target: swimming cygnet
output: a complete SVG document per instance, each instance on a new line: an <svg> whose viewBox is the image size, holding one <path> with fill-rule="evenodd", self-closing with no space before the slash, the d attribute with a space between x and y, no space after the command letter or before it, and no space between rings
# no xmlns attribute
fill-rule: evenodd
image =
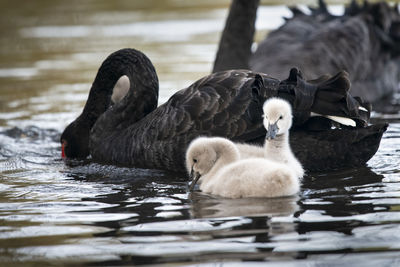
<svg viewBox="0 0 400 267"><path fill-rule="evenodd" d="M193 180L190 189L192 191L196 183L200 181L200 190L204 192L229 198L260 197L274 197L287 196L295 194L299 191L299 180L295 172L283 164L262 158L253 158L240 160L239 150L235 144L227 139L219 137L199 137L191 142L187 150L186 157L186 167L190 175Z"/></svg>
<svg viewBox="0 0 400 267"><path fill-rule="evenodd" d="M264 116L263 122L267 132L264 147L264 158L284 164L289 168L295 171L298 177L302 178L304 174L304 170L301 164L294 155L290 147L289 140L289 130L292 125L292 109L290 104L285 100L278 98L271 98L264 102L263 108Z"/></svg>

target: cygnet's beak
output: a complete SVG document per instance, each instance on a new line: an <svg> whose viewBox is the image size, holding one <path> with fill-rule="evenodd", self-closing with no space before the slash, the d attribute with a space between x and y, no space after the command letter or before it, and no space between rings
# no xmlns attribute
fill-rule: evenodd
<svg viewBox="0 0 400 267"><path fill-rule="evenodd" d="M268 127L266 137L267 140L270 140L275 138L277 133L279 129L277 125L277 122L276 122L272 124L269 124Z"/></svg>
<svg viewBox="0 0 400 267"><path fill-rule="evenodd" d="M189 188L189 191L193 191L195 186L197 183L201 176L199 172L195 172L192 168L190 175L190 178L192 181Z"/></svg>

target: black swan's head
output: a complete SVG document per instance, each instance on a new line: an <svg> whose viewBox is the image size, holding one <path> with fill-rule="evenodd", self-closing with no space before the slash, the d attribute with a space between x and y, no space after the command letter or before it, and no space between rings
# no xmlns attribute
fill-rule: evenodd
<svg viewBox="0 0 400 267"><path fill-rule="evenodd" d="M90 126L79 120L80 116L79 118L67 126L61 136L60 141L61 142L62 158L76 158L81 159L86 158L89 154L89 145L88 147L89 140L89 136Z"/></svg>
<svg viewBox="0 0 400 267"><path fill-rule="evenodd" d="M122 100L131 90L135 91L134 95L140 91L146 91L151 97L142 100L152 102L147 104L156 109L158 97L158 78L154 67L150 60L141 52L134 49L126 48L117 51L108 56L99 69L95 79L90 90L88 98L82 113L77 119L67 126L61 136L60 140L62 148L62 158L85 158L90 154L89 145L89 137L91 129L99 117L111 106Z"/></svg>

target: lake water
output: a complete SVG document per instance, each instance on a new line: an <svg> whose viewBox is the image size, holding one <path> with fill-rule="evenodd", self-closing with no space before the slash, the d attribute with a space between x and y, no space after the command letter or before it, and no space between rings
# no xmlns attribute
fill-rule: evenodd
<svg viewBox="0 0 400 267"><path fill-rule="evenodd" d="M228 200L199 193L188 194L187 176L157 171L100 165L89 161L65 163L60 157L59 137L62 131L81 111L97 69L109 53L124 47L132 47L143 51L155 64L160 80L160 103L164 102L175 92L210 72L230 1L127 1L59 1L39 0L20 3L16 1L1 1L0 40L0 266L25 265L94 265L185 264L211 265L222 262L228 265L331 266L400 266L400 94L395 95L388 106L390 111L373 112L373 122L390 122L377 153L368 163L366 167L322 173L310 173L305 178L298 196L285 198ZM259 9L258 40L270 29L277 27L290 12L284 6L264 6ZM340 11L341 7L334 7L334 11Z"/></svg>

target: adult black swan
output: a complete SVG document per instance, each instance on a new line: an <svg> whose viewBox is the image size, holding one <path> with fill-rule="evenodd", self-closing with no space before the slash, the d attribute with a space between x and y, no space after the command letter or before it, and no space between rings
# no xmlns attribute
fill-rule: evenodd
<svg viewBox="0 0 400 267"><path fill-rule="evenodd" d="M341 72L332 77L306 82L297 69L291 69L288 79L281 81L261 73L257 73L245 70L236 70L214 73L199 80L190 86L175 93L168 101L157 108L158 94L158 79L151 61L142 53L133 49L122 49L110 55L101 65L89 94L87 102L81 115L65 129L61 137L63 155L70 158L86 158L90 153L94 161L110 164L177 171L184 171L184 161L185 151L190 141L199 136L222 136L238 142L248 142L263 143L265 132L262 122L262 106L265 100L272 96L279 96L289 101L293 105L295 130L291 134L291 143L294 151L307 170L327 169L361 165L371 158L377 150L383 133L388 125L367 126L371 108L359 99L348 95L349 83L346 72ZM357 127L345 127L332 129L331 121L316 117L310 117L312 113L352 118Z"/></svg>
<svg viewBox="0 0 400 267"><path fill-rule="evenodd" d="M287 69L295 66L303 71L306 79L312 79L327 73L331 74L343 70L348 72L352 84L351 95L360 96L366 101L373 102L391 94L399 88L400 78L400 18L398 7L391 7L385 2L370 4L366 2L361 7L354 1L347 7L343 16L334 16L329 13L325 3L321 0L319 9L312 9L312 13L308 15L296 8L292 8L293 17L289 19L279 28L269 33L265 39L259 43L255 52L251 51L255 29L256 12L259 4L259 0L233 0L220 42L214 66L213 72L231 69L250 69L254 71L266 73L279 79L283 79Z"/></svg>

